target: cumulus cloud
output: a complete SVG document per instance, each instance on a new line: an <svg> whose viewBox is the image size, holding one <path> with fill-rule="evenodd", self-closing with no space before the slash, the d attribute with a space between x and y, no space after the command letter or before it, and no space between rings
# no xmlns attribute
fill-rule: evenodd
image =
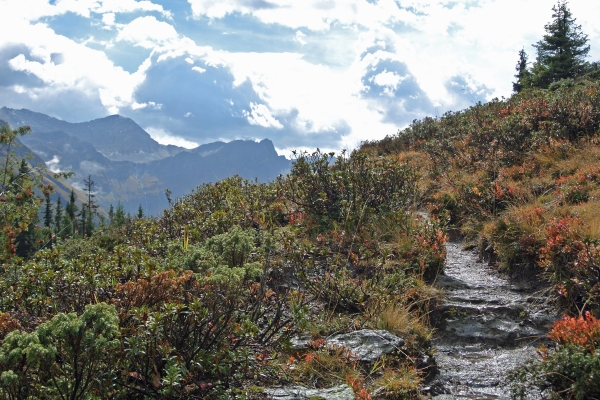
<svg viewBox="0 0 600 400"><path fill-rule="evenodd" d="M130 108L133 110L137 110L147 108L156 110L160 110L161 109L163 105L151 101L146 103L138 103L134 101Z"/></svg>
<svg viewBox="0 0 600 400"><path fill-rule="evenodd" d="M267 128L271 128L282 129L283 125L276 119L272 116L270 110L263 104L250 103L250 112L244 110L244 115L247 119L250 124L255 125L261 126Z"/></svg>
<svg viewBox="0 0 600 400"><path fill-rule="evenodd" d="M157 2L146 0L0 0L0 104L15 108L29 108L76 122L118 112L164 133L163 137L175 137L194 144L221 139L261 139L268 135L280 150L315 147L328 148L352 147L366 139L378 139L419 118L510 93L518 50L524 47L532 56L532 44L541 38L552 11L537 0L376 0L326 0L312 1L278 0L189 0L185 2ZM584 31L590 35L593 57L600 58L600 31L592 17L600 12L600 3L573 0L569 3ZM222 35L237 30L238 34Z"/></svg>
<svg viewBox="0 0 600 400"><path fill-rule="evenodd" d="M102 15L102 21L110 30L110 27L115 25L115 13L106 13Z"/></svg>
<svg viewBox="0 0 600 400"><path fill-rule="evenodd" d="M400 83L404 80L408 78L408 76L403 76L399 75L394 72L390 72L384 69L384 71L370 78L369 77L369 81L385 89L380 95L385 95L390 97L394 97L395 91Z"/></svg>
<svg viewBox="0 0 600 400"><path fill-rule="evenodd" d="M117 39L131 42L138 46L150 49L154 48L158 45L164 45L177 39L178 35L174 27L166 22L159 21L153 16L146 16L137 18L125 26L118 34Z"/></svg>
<svg viewBox="0 0 600 400"><path fill-rule="evenodd" d="M55 33L52 29L43 24L31 24L25 21L15 21L7 26L0 23L0 37L10 37L15 30L21 32L22 47L28 49L7 60L9 68L13 71L37 78L44 85L37 85L40 89L30 88L27 92L32 99L45 95L49 92L58 97L65 91L76 90L91 96L97 96L109 113L117 113L121 107L126 106L132 103L134 90L144 79L144 72L149 66L148 62L143 62L135 73L128 73L110 61L104 52L92 49ZM60 54L60 64L52 61L57 61L56 54Z"/></svg>
<svg viewBox="0 0 600 400"><path fill-rule="evenodd" d="M155 11L160 13L167 18L172 18L172 13L169 11L164 9L160 4L156 4L148 0L102 0L100 1L94 1L91 9L96 13L105 13L109 12L114 13L129 13L137 11Z"/></svg>
<svg viewBox="0 0 600 400"><path fill-rule="evenodd" d="M60 162L60 158L56 155L54 155L52 159L45 162L46 165L51 172L56 173L62 172L62 171L59 164Z"/></svg>
<svg viewBox="0 0 600 400"><path fill-rule="evenodd" d="M304 33L299 30L295 32L297 33L296 34L294 40L302 45L308 44L307 43L307 41L303 39L307 36Z"/></svg>
<svg viewBox="0 0 600 400"><path fill-rule="evenodd" d="M86 18L90 18L92 13L129 13L139 11L145 12L154 11L158 12L167 18L171 18L172 14L160 5L147 0L57 0L53 2L46 0L6 0L0 3L0 14L15 19L20 19L30 21L36 21L44 17L54 17L70 13L76 14Z"/></svg>
<svg viewBox="0 0 600 400"><path fill-rule="evenodd" d="M409 13L398 6L394 0L382 0L372 3L362 0L330 0L314 2L290 0L274 0L270 1L256 0L188 0L190 4L195 17L222 18L232 13L249 14L257 18L264 23L270 24L274 23L294 28L305 27L313 31L328 30L334 22L349 25L375 26L385 22L398 20Z"/></svg>
<svg viewBox="0 0 600 400"><path fill-rule="evenodd" d="M199 145L198 143L176 136L169 132L161 128L147 127L145 130L149 133L151 137L159 143L163 145L173 145L186 148L191 149L198 147Z"/></svg>

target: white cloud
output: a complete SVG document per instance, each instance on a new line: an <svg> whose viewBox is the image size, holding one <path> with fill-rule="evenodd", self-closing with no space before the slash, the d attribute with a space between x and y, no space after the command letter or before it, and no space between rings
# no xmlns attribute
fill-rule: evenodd
<svg viewBox="0 0 600 400"><path fill-rule="evenodd" d="M136 110L148 108L156 110L160 110L161 109L163 105L162 104L158 104L154 102L140 103L134 101L131 105L131 110Z"/></svg>
<svg viewBox="0 0 600 400"><path fill-rule="evenodd" d="M106 13L102 15L102 22L107 26L111 26L115 25L115 13L111 13L113 12L109 13Z"/></svg>
<svg viewBox="0 0 600 400"><path fill-rule="evenodd" d="M92 13L129 13L137 11L155 11L160 13L167 18L171 18L172 14L160 5L147 0L135 1L137 0L57 0L53 5L47 0L5 0L0 2L0 16L4 15L13 19L20 19L30 21L36 21L44 17L53 17L69 13L73 13L90 19Z"/></svg>
<svg viewBox="0 0 600 400"><path fill-rule="evenodd" d="M131 42L138 46L150 49L153 49L158 46L162 46L177 40L178 34L173 26L165 22L159 21L154 16L146 16L137 18L125 26L118 34L117 39Z"/></svg>
<svg viewBox="0 0 600 400"><path fill-rule="evenodd" d="M305 39L304 41L305 34L299 30L297 32L296 30L296 35L294 39L294 40L302 45L308 44L307 43Z"/></svg>
<svg viewBox="0 0 600 400"><path fill-rule="evenodd" d="M159 12L166 17L171 18L172 16L171 12L166 10L160 5L147 0L135 1L137 0L103 0L94 2L93 11L97 13L104 13L108 12L119 13L129 13L137 11L155 11Z"/></svg>
<svg viewBox="0 0 600 400"><path fill-rule="evenodd" d="M385 70L384 71L376 75L369 80L379 86L385 88L382 94L391 97L395 95L395 90L402 81L407 77L398 75L396 73Z"/></svg>
<svg viewBox="0 0 600 400"><path fill-rule="evenodd" d="M60 158L56 155L54 155L52 159L48 161L45 162L46 165L51 172L56 173L62 172L62 171L59 165L60 161Z"/></svg>
<svg viewBox="0 0 600 400"><path fill-rule="evenodd" d="M246 0L188 0L191 6L193 14L197 17L204 16L211 18L220 18L233 13L250 14L267 24L275 23L293 28L305 27L314 31L328 30L335 21L347 25L375 26L384 22L397 20L410 13L399 8L394 0L380 0L374 4L361 0L331 0L315 1L275 0L255 2L250 2Z"/></svg>
<svg viewBox="0 0 600 400"><path fill-rule="evenodd" d="M273 128L282 129L283 125L276 119L272 116L270 110L263 104L250 103L251 112L245 110L244 115L247 119L250 124L255 125L261 126L267 128Z"/></svg>
<svg viewBox="0 0 600 400"><path fill-rule="evenodd" d="M57 0L53 5L47 0L0 0L0 46L23 44L28 50L10 60L10 68L40 79L44 86L32 88L19 81L7 86L13 97L45 98L58 97L67 90L77 90L89 98L99 98L107 111L153 109L161 112L161 107L136 92L145 81L147 72L153 63L171 62L175 57L182 57L192 70L209 75L217 88L224 83L220 80L231 71L235 80L234 89L247 90L248 81L260 100L235 97L237 106L251 103L243 116L252 126L277 128L281 135L296 135L297 148L325 134L344 135L345 146L351 147L366 139L376 139L395 132L401 123L386 119L386 106L397 104L401 111L407 84L412 84L441 111L464 106L464 98L448 83L451 79L466 92L487 97L509 95L518 51L524 46L533 61L534 55L531 44L542 38L544 24L551 19L551 4L546 0L383 0L368 2L364 0L187 0L198 24L208 23L203 18L215 19L230 15L222 24L235 23L238 13L250 15L255 23L276 24L293 29L281 41L299 53L282 52L278 53L259 52L251 45L235 43L236 52L218 51L204 44L201 36L195 41L182 35L177 22L167 23L159 19L188 18L184 13L173 14L151 1L119 0ZM600 58L600 30L595 17L600 14L600 3L587 0L571 0L569 5L591 42L593 60ZM52 17L71 13L94 20L91 26L112 27L111 31L80 36L76 39L56 34L51 28L59 19L35 23L43 17ZM117 66L103 51L114 45L117 54L126 43L141 47L151 54L133 73ZM236 29L226 26L233 34L223 36L220 48L227 49ZM119 14L132 12L136 18L126 24L115 24L125 18ZM406 72L386 67L390 63L405 65ZM184 140L163 130L164 140ZM180 119L193 115L184 108L176 112ZM52 63L54 54L61 54L64 62ZM367 98L368 89L380 95ZM212 66L226 75L213 74ZM482 91L482 82L493 91ZM401 114L396 121L406 121Z"/></svg>
<svg viewBox="0 0 600 400"><path fill-rule="evenodd" d="M159 143L163 145L173 145L186 148L188 149L192 149L199 146L199 144L195 142L177 136L161 128L153 127L148 127L144 130L149 133L152 138Z"/></svg>
<svg viewBox="0 0 600 400"><path fill-rule="evenodd" d="M39 88L27 88L27 94L32 98L44 94L54 93L59 97L61 92L68 90L77 90L91 97L99 98L109 112L116 113L121 107L133 104L133 94L138 85L145 80L145 72L150 65L150 60L145 60L134 73L127 72L110 61L105 53L88 47L84 44L76 42L62 35L57 34L44 23L31 23L23 19L15 18L9 18L0 12L0 47L9 43L9 37L14 44L15 37L14 32L19 32L18 41L28 48L32 58L28 58L23 54L18 55L9 61L10 68L39 78L46 86ZM61 63L52 62L53 54L61 54ZM65 2L57 2L57 7Z"/></svg>

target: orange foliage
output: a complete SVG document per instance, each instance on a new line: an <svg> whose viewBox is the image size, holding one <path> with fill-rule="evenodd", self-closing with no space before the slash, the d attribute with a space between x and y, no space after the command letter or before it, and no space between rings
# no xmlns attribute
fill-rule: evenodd
<svg viewBox="0 0 600 400"><path fill-rule="evenodd" d="M9 313L0 314L0 339L2 339L9 333L13 331L22 329L22 327L18 320L10 315Z"/></svg>
<svg viewBox="0 0 600 400"><path fill-rule="evenodd" d="M562 345L569 344L576 345L584 348L592 354L593 354L600 344L600 320L596 319L589 312L585 312L585 316L573 317L564 316L561 320L555 322L553 327L549 335L550 339L555 341Z"/></svg>
<svg viewBox="0 0 600 400"><path fill-rule="evenodd" d="M156 274L148 278L139 279L135 282L131 281L117 285L117 295L114 302L118 304L118 309L126 310L144 305L151 307L158 304L162 304L176 300L180 300L183 293L183 285L191 280L193 276L192 271L185 271L181 275L177 275L174 271L170 270Z"/></svg>

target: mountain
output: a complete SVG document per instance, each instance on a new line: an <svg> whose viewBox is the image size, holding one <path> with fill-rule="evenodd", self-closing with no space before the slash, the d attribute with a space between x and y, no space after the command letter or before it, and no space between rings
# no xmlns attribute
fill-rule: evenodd
<svg viewBox="0 0 600 400"><path fill-rule="evenodd" d="M150 163L144 172L158 177L162 182L180 182L182 173L186 175L186 179L196 182L214 182L230 176L237 175L249 180L256 179L262 182L270 181L291 168L290 161L284 157L277 154L272 141L265 139L260 142L238 140L227 143L218 142L219 144L215 149L209 152L183 152L171 157ZM182 196L190 191L183 185L179 184L170 188L175 196Z"/></svg>
<svg viewBox="0 0 600 400"><path fill-rule="evenodd" d="M18 110L2 107L0 111L0 119L5 120L12 127L28 125L32 128L32 136L42 135L46 133L59 131L93 145L95 149L111 160L116 161L147 162L165 158L176 154L186 149L176 146L158 144L151 136L132 120L118 115L113 115L87 122L75 123L66 122L43 114L24 109Z"/></svg>
<svg viewBox="0 0 600 400"><path fill-rule="evenodd" d="M276 152L273 142L267 139L258 142L247 140L208 143L189 151L175 146L163 146L157 143L140 127L133 120L119 116L112 116L76 124L67 122L28 110L14 110L4 107L0 111L0 120L6 120L12 128L28 124L32 129L32 133L20 138L25 147L36 154L37 160L43 161L51 171L70 171L75 173L63 189L68 195L71 185L83 192L83 181L89 174L95 183L96 199L101 206L108 209L111 204L122 203L127 211L134 213L141 204L147 215L159 215L168 205L164 191L170 189L174 198L184 196L203 183L215 182L229 176L238 175L245 179L266 182L291 169L291 162ZM140 140L140 145L136 147L136 140Z"/></svg>

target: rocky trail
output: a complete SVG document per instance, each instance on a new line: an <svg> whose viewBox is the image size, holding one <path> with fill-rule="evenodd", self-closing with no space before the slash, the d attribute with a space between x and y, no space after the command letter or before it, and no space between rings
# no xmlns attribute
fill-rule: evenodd
<svg viewBox="0 0 600 400"><path fill-rule="evenodd" d="M510 282L485 263L479 262L475 252L462 250L460 242L447 243L447 258L445 274L438 277L435 284L446 292L446 298L437 318L437 332L433 344L436 349L435 357L440 372L430 384L429 393L434 399L509 399L509 386L505 379L507 371L521 364L535 355L535 350L545 339L549 327L558 316L555 310L546 303L546 299L527 286Z"/></svg>

